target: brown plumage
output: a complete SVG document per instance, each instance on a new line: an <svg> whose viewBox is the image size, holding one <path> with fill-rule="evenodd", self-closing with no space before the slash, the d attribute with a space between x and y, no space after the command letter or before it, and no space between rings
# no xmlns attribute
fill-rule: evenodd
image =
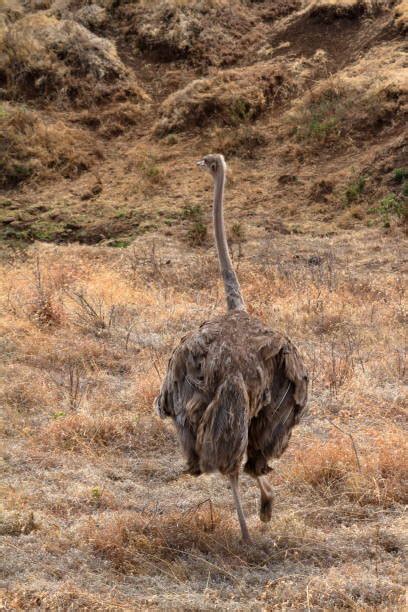
<svg viewBox="0 0 408 612"><path fill-rule="evenodd" d="M245 471L256 478L261 491L261 520L270 520L272 499L270 485L264 477L270 470L268 459L279 457L287 447L293 426L298 423L307 400L307 375L298 351L285 336L266 327L258 320L247 314L237 279L228 252L223 224L222 207L226 165L221 155L206 156L200 164L209 168L215 183L214 210L214 226L221 270L227 295L228 313L203 323L198 330L186 335L172 354L160 393L155 402L157 411L162 418L171 417L175 424L187 461L187 472L194 475L218 471L230 478L244 541L250 539L240 501L238 489L238 472L246 454Z"/></svg>

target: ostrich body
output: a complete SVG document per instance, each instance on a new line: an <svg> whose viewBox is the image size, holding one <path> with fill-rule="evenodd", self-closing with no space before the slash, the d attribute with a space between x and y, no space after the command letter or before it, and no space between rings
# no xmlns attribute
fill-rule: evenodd
<svg viewBox="0 0 408 612"><path fill-rule="evenodd" d="M307 374L298 352L288 338L268 328L247 313L237 277L230 259L223 221L223 205L226 165L222 155L207 155L198 165L209 171L214 180L214 200L213 211L214 233L226 295L228 312L202 324L199 329L186 335L172 354L160 392L155 401L156 408L161 418L172 417L187 461L187 472L193 475L217 471L229 477L244 542L250 539L239 496L238 479L240 468L246 455L244 470L256 479L261 493L260 517L263 522L271 519L272 493L266 476L271 470L267 459L279 457L287 447L293 426L298 423L307 400Z"/></svg>

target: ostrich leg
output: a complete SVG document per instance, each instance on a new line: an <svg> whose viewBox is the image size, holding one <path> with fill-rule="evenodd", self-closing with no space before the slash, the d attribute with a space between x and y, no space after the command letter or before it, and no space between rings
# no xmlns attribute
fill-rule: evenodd
<svg viewBox="0 0 408 612"><path fill-rule="evenodd" d="M271 487L268 481L266 476L257 476L257 482L261 492L260 520L264 522L268 522L271 520L272 510L272 505L273 499Z"/></svg>
<svg viewBox="0 0 408 612"><path fill-rule="evenodd" d="M243 542L247 543L251 543L251 540L247 526L240 499L238 483L238 473L229 476L235 504L240 525L242 536Z"/></svg>

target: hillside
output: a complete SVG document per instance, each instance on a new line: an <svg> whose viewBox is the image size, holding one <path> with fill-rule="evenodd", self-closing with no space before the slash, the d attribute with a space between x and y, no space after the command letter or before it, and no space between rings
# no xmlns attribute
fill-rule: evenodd
<svg viewBox="0 0 408 612"><path fill-rule="evenodd" d="M407 113L406 16L404 5L378 1L310 2L240 2L143 2L96 5L80 2L39 3L38 11L27 11L15 0L2 0L0 84L2 92L0 122L3 143L0 162L2 195L1 237L10 240L126 244L139 234L156 230L178 238L185 233L184 206L202 204L201 182L193 161L212 149L226 154L232 173L229 195L233 217L264 236L277 221L288 230L326 233L336 228L381 225L387 215L400 224L406 222L406 178L394 174L406 168ZM252 201L256 185L256 204Z"/></svg>
<svg viewBox="0 0 408 612"><path fill-rule="evenodd" d="M408 202L408 5L406 0L95 0L0 0L0 323L2 434L2 503L0 515L2 610L404 610L406 581L407 425L406 279ZM254 545L241 546L230 490L221 476L186 477L173 428L152 414L152 404L173 346L184 333L225 308L211 233L211 184L194 163L208 152L223 152L229 164L225 216L233 257L250 312L291 337L304 355L311 378L309 410L270 477L277 498L271 524L259 523L256 484L243 476L242 489Z"/></svg>

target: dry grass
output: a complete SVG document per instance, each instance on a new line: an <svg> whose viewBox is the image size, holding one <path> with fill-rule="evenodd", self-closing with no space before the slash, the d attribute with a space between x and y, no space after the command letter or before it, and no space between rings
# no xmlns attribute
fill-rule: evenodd
<svg viewBox="0 0 408 612"><path fill-rule="evenodd" d="M347 432L342 434L338 432L326 440L315 440L304 449L295 449L292 464L288 466L288 480L301 486L309 485L327 500L336 500L343 496L362 505L371 504L385 508L396 503L407 504L408 490L405 472L408 459L408 448L405 433L387 423L387 429L379 432L372 428L365 432L364 447L359 450L353 438L348 439ZM360 432L356 433L361 440Z"/></svg>
<svg viewBox="0 0 408 612"><path fill-rule="evenodd" d="M140 420L138 415L125 417L121 415L104 415L100 413L92 415L85 413L74 414L56 413L55 420L48 425L40 434L39 442L46 448L62 451L90 452L95 451L106 453L107 449L113 452L124 451L137 451L142 452L147 446L152 453L165 449L173 439L159 421L148 419ZM109 409L114 412L114 405Z"/></svg>
<svg viewBox="0 0 408 612"><path fill-rule="evenodd" d="M395 17L396 17L395 21L396 25L404 31L406 31L408 27L408 4L407 0L403 0L397 4L395 8Z"/></svg>
<svg viewBox="0 0 408 612"><path fill-rule="evenodd" d="M108 96L125 99L129 96L139 100L145 100L146 96L128 68L123 64L118 55L114 44L107 39L98 37L82 26L71 20L58 20L53 17L38 13L26 16L7 29L2 42L0 71L7 84L7 88L14 99L32 99L41 98L42 103L48 99L58 98L61 103L68 102L80 106L102 101Z"/></svg>
<svg viewBox="0 0 408 612"><path fill-rule="evenodd" d="M400 45L383 47L380 57L376 53L368 53L364 58L332 77L318 82L304 98L295 102L287 114L287 122L296 138L306 144L319 147L323 144L339 147L347 147L357 137L360 146L361 136L370 138L372 131L394 129L396 124L405 125L408 109L407 71L404 52Z"/></svg>
<svg viewBox="0 0 408 612"><path fill-rule="evenodd" d="M0 7L0 38L3 34L3 28L5 29L6 24L15 21L23 15L23 8L22 3L18 0L2 0Z"/></svg>
<svg viewBox="0 0 408 612"><path fill-rule="evenodd" d="M239 0L228 1L220 0L213 0L204 3L200 0L160 0L160 2L141 2L134 6L127 5L120 8L118 14L128 31L135 40L137 47L154 59L166 62L180 59L187 60L194 65L208 65L221 66L231 64L246 55L248 43L253 43L257 37L264 35L262 25L254 20L246 3Z"/></svg>
<svg viewBox="0 0 408 612"><path fill-rule="evenodd" d="M282 63L271 62L244 69L225 71L213 78L206 78L193 81L184 88L171 95L163 102L160 112L161 117L155 128L155 133L160 136L173 132L181 131L195 126L204 127L210 123L216 123L223 126L237 126L243 123L252 121L267 109L270 104L281 102L300 87L304 81L306 75L299 73L295 74L288 72L287 67Z"/></svg>
<svg viewBox="0 0 408 612"><path fill-rule="evenodd" d="M246 253L240 263L240 277L251 311L279 329L289 332L306 356L311 377L310 414L296 431L290 448L277 465L271 481L276 491L276 505L271 525L263 526L257 518L257 490L250 478L243 478L244 501L254 539L252 548L241 547L232 502L221 476L196 479L182 475L183 462L171 427L151 415L151 404L174 339L223 308L216 268L201 268L201 284L179 282L184 269L194 270L194 254L173 270L161 264L169 247L155 247L154 264L141 255L82 247L34 248L23 258L4 259L1 278L3 351L5 356L2 397L6 417L3 432L5 445L4 514L5 551L7 591L5 603L23 609L35 605L90 607L97 609L141 608L166 606L233 609L314 605L318 609L344 606L352 609L399 608L403 601L402 561L407 460L405 423L406 403L403 393L406 365L401 339L403 326L403 293L398 278L393 240L367 232L360 235L352 264L348 258L350 244L340 237L318 266L307 264L314 252L327 253L328 241L283 236L275 246L282 255L277 263L268 247L245 242ZM40 295L47 295L61 316L48 321L33 315ZM381 244L382 258L372 275L365 272L375 245ZM304 257L294 261L290 254L302 241ZM74 291L85 297L93 311L72 296ZM54 581L69 566L70 580ZM106 600L106 592L114 576L116 587ZM129 337L122 333L130 319L133 323ZM119 318L109 325L113 306ZM35 562L35 575L28 568Z"/></svg>
<svg viewBox="0 0 408 612"><path fill-rule="evenodd" d="M342 17L351 17L363 14L374 14L383 9L388 8L391 3L387 0L312 0L308 6L308 10L314 15L324 16L325 18Z"/></svg>
<svg viewBox="0 0 408 612"><path fill-rule="evenodd" d="M2 408L1 608L20 610L342 610L404 610L407 481L406 388L408 365L404 335L407 321L404 263L403 207L407 197L406 72L403 44L403 3L350 1L324 2L246 2L169 0L131 3L89 2L36 2L36 9L8 0L0 4L0 94L4 100L0 117L3 194L1 233L9 242L0 249L0 401ZM305 356L311 380L309 410L270 477L276 497L271 524L259 523L257 484L247 476L242 477L243 502L255 544L243 548L229 486L218 474L195 479L186 475L173 427L152 415L152 404L175 341L202 322L224 310L224 297L211 237L211 185L193 163L212 149L228 155L226 213L234 260L251 314L289 335Z"/></svg>
<svg viewBox="0 0 408 612"><path fill-rule="evenodd" d="M0 136L2 140L2 146L0 156L0 187L13 187L30 178L35 180L59 176L71 178L77 176L89 168L98 153L97 145L91 141L88 135L82 130L75 128L69 127L61 121L49 122L45 123L41 115L24 107L5 103L0 106Z"/></svg>

